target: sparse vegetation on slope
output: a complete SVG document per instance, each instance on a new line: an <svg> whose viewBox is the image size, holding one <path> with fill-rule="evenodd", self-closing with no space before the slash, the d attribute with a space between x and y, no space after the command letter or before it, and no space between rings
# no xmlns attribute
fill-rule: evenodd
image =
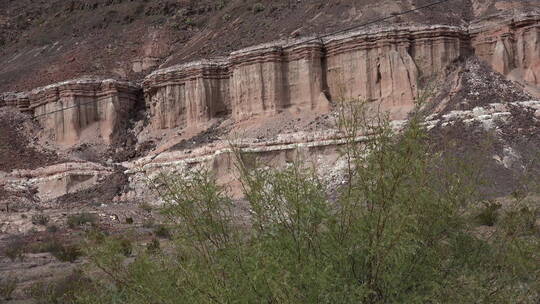
<svg viewBox="0 0 540 304"><path fill-rule="evenodd" d="M479 225L474 210L479 203L477 171L461 159L430 153L426 131L417 118L413 118L402 134L394 134L386 119L370 120L362 107L352 106L343 111L341 127L349 139L342 150L349 164L346 181L335 200L328 197L325 185L305 162L299 161L283 169L245 166L243 160L251 156L236 151L240 176L250 213L249 220L240 217L225 189L217 185L210 172L195 172L186 177L162 176L159 184L162 198L166 203L162 211L172 229L172 246L165 247L156 240L136 250L136 258L127 260L121 242L115 238L95 237L89 239L87 251L91 263L106 276L93 281L92 292L79 291L75 303L401 303L537 303L540 298L540 233L538 225L538 200L516 199L500 210L496 220L491 215ZM360 143L352 139L360 130L369 135L367 141Z"/></svg>

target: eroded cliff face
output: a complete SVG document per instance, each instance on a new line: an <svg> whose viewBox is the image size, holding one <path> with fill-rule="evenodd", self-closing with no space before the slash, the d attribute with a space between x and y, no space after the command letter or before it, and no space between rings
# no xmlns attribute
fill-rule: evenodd
<svg viewBox="0 0 540 304"><path fill-rule="evenodd" d="M513 80L519 81L527 85L538 88L540 85L540 16L531 14L523 14L496 26L492 27L487 27L481 23L471 26L472 45L476 55L491 65L493 69ZM539 94L540 90L533 93Z"/></svg>
<svg viewBox="0 0 540 304"><path fill-rule="evenodd" d="M511 79L525 82L534 93L540 82L540 24L538 15L526 14L494 24L487 22L476 22L469 27L447 26L402 26L354 32L320 39L306 38L290 42L280 41L252 47L231 53L227 58L177 66L155 72L145 79L146 101L150 108L152 125L158 128L195 126L229 112L236 121L259 115L274 114L281 111L327 110L331 104L343 99L359 98L370 102L382 111L388 111L393 119L404 119L414 106L417 95L422 86L436 81L461 59L474 54L491 65L495 70Z"/></svg>
<svg viewBox="0 0 540 304"><path fill-rule="evenodd" d="M399 27L382 30L362 31L318 39L308 38L287 42L280 41L233 52L228 58L173 67L153 73L145 81L146 102L151 110L152 125L161 128L196 125L230 112L236 121L259 115L273 114L285 110L294 112L307 111L327 111L332 103L342 99L359 98L375 102L384 111L389 111L394 118L402 119L413 108L420 80L434 77L454 61L470 53L470 44L465 29L460 27L432 26L412 28Z"/></svg>
<svg viewBox="0 0 540 304"><path fill-rule="evenodd" d="M362 32L354 33L347 36L331 38L327 44L327 76L330 93L334 100L342 98L348 99L357 98L373 102L380 110L389 112L394 119L403 119L414 106L421 80L425 82L434 81L437 76L444 72L446 68L459 58L466 56L469 52L468 38L465 29L460 27L434 26L415 28L399 28L387 30L374 34Z"/></svg>
<svg viewBox="0 0 540 304"><path fill-rule="evenodd" d="M320 38L312 37L277 41L236 51L224 58L193 62L155 71L144 79L142 87L151 131L181 128L205 128L216 118L229 118L237 122L257 116L268 116L284 111L299 113L307 111L326 112L339 101L358 98L368 101L376 108L389 113L392 119L404 119L413 107L420 89L439 80L462 59L474 55L487 62L495 70L510 79L519 81L526 85L533 94L540 93L540 18L538 14L529 13L510 17L494 23L490 20L480 20L468 26L396 26L375 28ZM85 133L97 135L104 143L108 143L119 122L128 119L128 113L138 101L140 88L134 84L109 80L80 80L61 83L20 94L4 95L3 104L14 105L23 110L31 111L49 133L61 144L68 145L84 142Z"/></svg>
<svg viewBox="0 0 540 304"><path fill-rule="evenodd" d="M121 122L129 119L130 110L134 108L139 99L140 88L136 85L131 83L112 80L88 79L79 79L56 84L27 92L15 94L7 94L3 96L4 104L18 107L22 111L30 111L43 127L46 134L62 145L69 146L83 142L99 142L109 144L113 133L117 132Z"/></svg>
<svg viewBox="0 0 540 304"><path fill-rule="evenodd" d="M174 69L155 72L144 81L145 98L150 116L152 117L151 124L152 128L165 129L179 127L189 127L204 124L214 117L230 112L229 95L229 81L225 62L213 61L202 61L189 64Z"/></svg>

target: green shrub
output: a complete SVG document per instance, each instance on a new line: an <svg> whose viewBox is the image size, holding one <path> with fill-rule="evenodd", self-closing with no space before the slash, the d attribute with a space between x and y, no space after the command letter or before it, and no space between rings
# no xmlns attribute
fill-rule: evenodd
<svg viewBox="0 0 540 304"><path fill-rule="evenodd" d="M139 208L149 213L152 212L153 208L153 206L146 202L139 204Z"/></svg>
<svg viewBox="0 0 540 304"><path fill-rule="evenodd" d="M72 263L76 261L82 254L82 253L79 247L75 245L65 245L60 247L55 250L51 251L51 254L60 261L64 262L68 262Z"/></svg>
<svg viewBox="0 0 540 304"><path fill-rule="evenodd" d="M153 239L139 256L127 261L117 240L109 238L102 243L91 243L88 249L89 259L114 285L103 284L96 295L100 300L87 299L86 303L287 303L536 303L540 295L540 243L538 238L507 232L530 227L531 220L520 224L511 220L531 212L518 209L500 221L511 228L499 230L498 224L492 238L484 239L475 235L469 214L478 200L473 170L467 169L465 161L431 153L426 139L427 134L419 117L413 115L408 126L396 135L386 118L379 116L369 119L363 107L351 103L341 105L340 126L345 137L341 156L347 161L345 180L336 197L330 197L326 192L327 186L309 164L298 161L280 170L244 163L243 151L233 146L242 188L250 210L249 222L234 211L233 200L209 171L192 172L186 176L160 175L158 183L168 185L161 197L165 202L162 212L167 219L167 226L174 227L175 236L171 250L161 250L159 239ZM367 134L367 141L357 142L358 133Z"/></svg>
<svg viewBox="0 0 540 304"><path fill-rule="evenodd" d="M222 10L226 5L225 0L217 0L216 5L215 3L215 8L218 10Z"/></svg>
<svg viewBox="0 0 540 304"><path fill-rule="evenodd" d="M156 226L155 221L153 218L148 218L150 219L144 219L142 223L142 226L143 228L152 229Z"/></svg>
<svg viewBox="0 0 540 304"><path fill-rule="evenodd" d="M535 234L538 231L536 226L536 222L538 217L538 213L537 209L523 204L518 204L515 208L508 211L503 214L501 221L501 225L504 230L505 234L511 236L515 236Z"/></svg>
<svg viewBox="0 0 540 304"><path fill-rule="evenodd" d="M59 230L58 226L54 225L49 225L51 226L47 226L46 230L48 231L46 232L53 233L59 232L57 231Z"/></svg>
<svg viewBox="0 0 540 304"><path fill-rule="evenodd" d="M37 215L33 215L31 219L33 224L36 225L46 226L49 222L50 221L50 217L46 215L42 214L35 214Z"/></svg>
<svg viewBox="0 0 540 304"><path fill-rule="evenodd" d="M88 224L95 225L98 221L98 217L94 214L88 213L84 212L86 213L82 213L68 216L67 220L67 224L71 229L75 228Z"/></svg>
<svg viewBox="0 0 540 304"><path fill-rule="evenodd" d="M158 239L154 238L151 242L148 243L146 248L148 253L153 254L159 253L161 249L160 241Z"/></svg>
<svg viewBox="0 0 540 304"><path fill-rule="evenodd" d="M75 270L73 273L66 277L61 279L49 282L40 282L33 285L26 291L27 295L31 297L36 304L52 304L77 303L77 300L84 298L84 294L94 292L92 281L84 276L81 271Z"/></svg>
<svg viewBox="0 0 540 304"><path fill-rule="evenodd" d="M16 261L17 259L22 260L23 260L28 244L21 238L15 238L8 243L3 250L3 254L11 260Z"/></svg>
<svg viewBox="0 0 540 304"><path fill-rule="evenodd" d="M171 233L170 229L166 226L162 224L160 224L154 226L154 234L159 237L162 238L171 238Z"/></svg>
<svg viewBox="0 0 540 304"><path fill-rule="evenodd" d="M69 262L73 263L82 255L82 251L81 251L79 246L72 244L65 244L57 239L52 239L42 242L38 242L28 246L28 251L34 253L51 253L54 257L60 261L65 262Z"/></svg>
<svg viewBox="0 0 540 304"><path fill-rule="evenodd" d="M193 26L196 24L194 19L189 17L185 19L184 22L186 25Z"/></svg>
<svg viewBox="0 0 540 304"><path fill-rule="evenodd" d="M500 203L490 202L483 202L483 208L480 210L476 216L477 222L481 225L490 226L494 226L498 219L499 215L499 210L500 210L502 206Z"/></svg>
<svg viewBox="0 0 540 304"><path fill-rule="evenodd" d="M255 3L252 8L252 9L254 13L258 13L263 11L265 10L265 6L262 3L258 2L260 3Z"/></svg>
<svg viewBox="0 0 540 304"><path fill-rule="evenodd" d="M0 299L9 300L11 299L13 293L17 287L18 281L18 279L11 277L6 277L4 278L0 278Z"/></svg>
<svg viewBox="0 0 540 304"><path fill-rule="evenodd" d="M127 257L131 256L133 252L133 247L132 242L128 239L123 238L119 240L119 242L122 254Z"/></svg>

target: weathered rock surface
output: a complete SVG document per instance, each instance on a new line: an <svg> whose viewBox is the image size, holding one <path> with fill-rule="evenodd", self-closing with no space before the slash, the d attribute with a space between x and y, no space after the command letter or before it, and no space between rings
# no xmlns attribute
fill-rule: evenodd
<svg viewBox="0 0 540 304"><path fill-rule="evenodd" d="M24 299L23 289L38 281L48 280L53 268L65 274L68 269L47 255L26 254L26 261L14 262L2 257L2 249L13 245L12 236L27 236L31 243L51 237L78 236L85 227L68 228L68 217L85 211L97 216L100 228L109 231L142 231L147 238L152 232L143 226L156 214L138 207L138 203L159 204L160 200L149 181L162 172L180 175L192 169L209 168L236 199L242 196L230 143L234 142L241 151L250 153L266 166L280 168L299 158L311 163L334 192L344 182L346 163L339 153L345 141L336 124L340 100L361 98L392 114L394 128L399 131L418 94L434 83L437 96L424 110L429 114L426 121L435 152L449 152L448 146L458 147L456 156L466 156L470 147L480 148L492 188L487 191L491 196L506 196L515 189L519 173L538 163L533 156L540 146L540 103L531 95L540 94L539 13L514 13L520 8L538 6L538 0L457 0L464 6L450 5L407 15L375 27L328 36L302 36L315 33L332 32L379 17L417 7L423 1L328 1L318 0L297 2L286 10L289 0L274 0L265 12L255 13L243 7L233 10L236 1L228 2L222 11L201 11L199 7L216 3L201 1L184 11L184 1L124 1L90 0L72 6L81 24L70 28L74 37L62 41L63 34L39 45L11 44L0 50L5 59L0 69L1 88L26 89L91 73L141 81L140 85L122 81L89 78L67 81L26 92L0 94L0 275L15 273L23 281L15 297ZM154 7L167 3L155 17L175 15L164 25L148 25L130 18L152 19ZM86 14L99 21L91 39L80 31L90 23L82 22ZM0 11L0 46L5 26L17 12L10 11L6 20ZM35 215L48 215L49 227L34 223ZM489 148L479 147L482 140L493 134L495 143ZM66 29L61 17L44 26ZM138 17L134 6L140 4L145 17ZM115 7L119 10L101 20L102 14ZM41 28L27 37L45 37ZM245 48L246 46L276 39L280 40ZM19 8L33 1L20 0ZM367 139L358 133L357 143ZM36 17L28 26L41 21ZM197 28L209 20L208 27ZM189 62L202 57L212 59ZM53 226L60 231L48 233ZM213 18L203 20L211 12ZM282 18L284 12L294 12Z"/></svg>
<svg viewBox="0 0 540 304"><path fill-rule="evenodd" d="M327 110L330 104L342 99L359 98L374 102L381 110L390 112L393 118L402 119L412 109L420 87L435 80L460 59L475 54L490 64L495 70L512 79L521 80L530 85L533 92L539 86L540 56L540 16L532 14L525 14L498 24L474 23L471 27L443 26L430 26L420 27L402 26L354 32L320 39L306 38L290 42L279 41L234 52L228 58L182 65L156 71L146 78L144 84L146 101L151 110L150 117L151 123L158 128L185 127L205 123L218 116L230 113L236 121L257 115L272 114L281 111Z"/></svg>
<svg viewBox="0 0 540 304"><path fill-rule="evenodd" d="M113 80L106 80L90 78L67 81L36 89L29 92L5 94L0 98L0 106L3 100L4 105L15 106L21 110L31 112L44 128L46 133L59 143L68 146L78 143L82 140L103 142L107 144L111 142L111 137L121 124L121 122L128 119L131 110L139 100L140 87L135 84Z"/></svg>
<svg viewBox="0 0 540 304"><path fill-rule="evenodd" d="M491 65L493 69L513 80L521 81L533 95L540 92L540 14L529 13L513 16L496 23L486 20L476 22L468 26L408 26L404 25L370 29L319 38L309 37L288 41L282 40L233 52L225 58L193 62L155 71L144 79L143 88L150 128L154 130L207 127L213 119L230 117L237 122L255 116L270 115L284 111L296 112L309 111L327 112L332 104L344 99L359 98L369 101L380 110L389 112L394 119L403 119L414 106L419 89L440 77L460 60L474 54ZM109 144L121 121L126 121L131 110L140 99L138 85L111 80L84 79L65 82L23 93L2 95L0 104L13 105L24 111L31 111L58 143L69 146L82 142L93 141L89 138L98 135L94 140Z"/></svg>
<svg viewBox="0 0 540 304"><path fill-rule="evenodd" d="M533 14L522 14L495 26L488 27L481 23L473 24L470 29L472 44L476 55L490 64L494 70L512 79L537 88L540 86L540 16Z"/></svg>

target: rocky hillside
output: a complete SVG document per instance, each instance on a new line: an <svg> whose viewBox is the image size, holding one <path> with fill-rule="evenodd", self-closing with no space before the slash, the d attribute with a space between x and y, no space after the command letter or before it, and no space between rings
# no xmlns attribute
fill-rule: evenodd
<svg viewBox="0 0 540 304"><path fill-rule="evenodd" d="M485 198L503 197L521 190L522 180L539 178L540 117L540 5L539 1L453 0L403 15L399 13L435 2L426 0L380 1L323 1L175 0L145 1L141 0L41 1L0 1L0 113L0 273L21 277L13 299L25 300L25 288L68 271L79 264L59 263L46 250L30 249L26 244L50 242L51 237L71 244L91 223L113 233L135 227L143 241L155 232L148 223L158 216L153 209L161 200L149 187L148 180L162 172L179 173L196 168L210 168L241 204L242 199L230 151L230 142L258 157L265 165L279 167L299 158L312 160L331 187L343 183L345 165L339 151L345 140L337 122L343 101L366 100L371 109L389 113L395 130L402 128L418 100L426 101L421 107L434 152L449 153L483 166L484 178L490 182L482 191ZM7 259L11 248L21 248L22 259ZM357 25L386 16L396 17L361 28ZM366 139L359 133L358 143Z"/></svg>
<svg viewBox="0 0 540 304"><path fill-rule="evenodd" d="M57 1L8 0L0 2L0 56L2 63L0 70L0 91L15 91L26 90L86 75L98 75L131 80L140 79L158 67L164 67L196 59L225 55L232 51L256 44L284 38L326 33L427 4L427 0L382 1L368 0L355 1L351 0L333 1L316 0L306 1L279 0L267 1L243 0L161 0L157 1L135 0L84 0ZM385 23L402 22L429 24L462 25L475 19L526 8L530 10L539 6L536 0L453 0L437 7L413 13Z"/></svg>

